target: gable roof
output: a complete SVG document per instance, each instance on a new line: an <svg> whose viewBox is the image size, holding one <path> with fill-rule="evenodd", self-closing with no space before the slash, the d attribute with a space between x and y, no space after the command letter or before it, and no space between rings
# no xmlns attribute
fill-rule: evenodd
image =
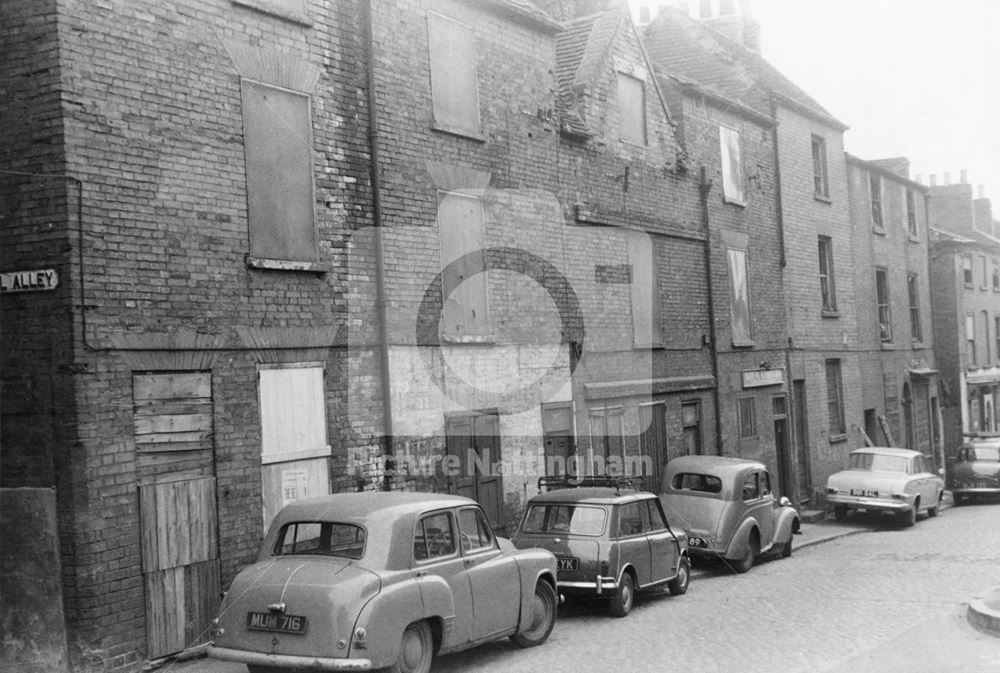
<svg viewBox="0 0 1000 673"><path fill-rule="evenodd" d="M784 75L760 55L674 8L665 8L645 30L644 37L646 49L650 59L658 69L694 81L730 99L770 117L772 100L836 128L846 130L847 126L838 120L806 92Z"/></svg>
<svg viewBox="0 0 1000 673"><path fill-rule="evenodd" d="M562 29L559 23L554 20L551 16L528 0L473 0L477 4L489 8L499 13L548 33L556 33Z"/></svg>

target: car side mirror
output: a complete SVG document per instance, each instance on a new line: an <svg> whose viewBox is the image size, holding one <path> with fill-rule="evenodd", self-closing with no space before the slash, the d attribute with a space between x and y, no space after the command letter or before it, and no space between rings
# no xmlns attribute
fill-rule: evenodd
<svg viewBox="0 0 1000 673"><path fill-rule="evenodd" d="M946 476L945 475L945 471L944 468L940 468L937 470L937 474L942 477Z"/></svg>

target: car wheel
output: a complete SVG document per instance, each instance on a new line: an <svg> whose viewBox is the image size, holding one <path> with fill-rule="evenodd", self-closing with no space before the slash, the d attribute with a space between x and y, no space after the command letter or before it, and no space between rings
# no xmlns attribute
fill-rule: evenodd
<svg viewBox="0 0 1000 673"><path fill-rule="evenodd" d="M834 505L834 515L837 521L843 521L847 516L848 512L848 508L844 505Z"/></svg>
<svg viewBox="0 0 1000 673"><path fill-rule="evenodd" d="M418 621L407 626L402 635L399 654L396 663L387 669L391 673L429 673L433 656L434 643L430 625L425 621Z"/></svg>
<svg viewBox="0 0 1000 673"><path fill-rule="evenodd" d="M680 559L677 576L668 582L667 587L671 595L683 595L687 591L690 581L690 560L685 556Z"/></svg>
<svg viewBox="0 0 1000 673"><path fill-rule="evenodd" d="M633 605L635 588L633 576L627 571L623 574L616 593L609 600L609 605L611 613L616 617L625 617L630 611Z"/></svg>
<svg viewBox="0 0 1000 673"><path fill-rule="evenodd" d="M787 558L792 555L793 547L793 535L790 535L788 540L783 547L780 554L781 558Z"/></svg>
<svg viewBox="0 0 1000 673"><path fill-rule="evenodd" d="M935 506L928 509L928 516L933 518L938 516L940 510L939 510L943 497L943 492L938 494L939 495Z"/></svg>
<svg viewBox="0 0 1000 673"><path fill-rule="evenodd" d="M511 636L511 640L520 647L533 647L541 644L548 638L555 624L557 611L557 601L556 592L550 584L543 580L539 580L536 585L533 600L531 623L527 629Z"/></svg>
<svg viewBox="0 0 1000 673"><path fill-rule="evenodd" d="M749 537L746 551L743 557L735 561L733 567L737 573L746 573L753 567L756 557L759 553L760 545L757 532L753 531Z"/></svg>
<svg viewBox="0 0 1000 673"><path fill-rule="evenodd" d="M918 514L919 501L915 502L913 507L906 511L899 514L899 519L903 527L910 527L914 526L917 520Z"/></svg>

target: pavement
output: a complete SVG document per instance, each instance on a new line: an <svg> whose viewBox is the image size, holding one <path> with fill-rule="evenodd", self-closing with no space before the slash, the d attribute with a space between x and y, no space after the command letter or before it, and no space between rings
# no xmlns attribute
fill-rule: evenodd
<svg viewBox="0 0 1000 673"><path fill-rule="evenodd" d="M794 538L794 552L829 541L852 535L879 530L877 525L873 527L872 522L863 518L854 517L841 523L831 517L811 523L803 523L800 531ZM187 657L164 662L157 666L149 665L146 670L158 673L246 673L246 668L241 664L220 661L206 657L203 650L189 653ZM970 601L968 608L968 621L980 630L1000 637L1000 586ZM696 566L691 577L719 574L721 563ZM950 502L946 501L941 509L949 508Z"/></svg>

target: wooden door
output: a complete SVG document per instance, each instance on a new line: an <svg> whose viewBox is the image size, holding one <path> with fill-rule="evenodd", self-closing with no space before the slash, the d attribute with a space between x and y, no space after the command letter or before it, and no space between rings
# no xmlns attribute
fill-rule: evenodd
<svg viewBox="0 0 1000 673"><path fill-rule="evenodd" d="M156 660L210 640L209 626L219 606L220 588L217 530L216 482L214 472L213 416L210 372L138 373L133 378L134 433L139 484L139 510L147 631L147 657Z"/></svg>
<svg viewBox="0 0 1000 673"><path fill-rule="evenodd" d="M474 499L482 506L493 528L499 531L504 531L502 476L491 468L501 460L499 433L499 418L495 413L449 417L446 423L446 453L457 457L458 468L455 473L448 475L449 492Z"/></svg>
<svg viewBox="0 0 1000 673"><path fill-rule="evenodd" d="M660 493L662 470L666 462L667 446L665 412L664 404L658 403L651 405L643 405L639 407L641 433L640 438L640 447L643 471L642 478L642 487L654 493Z"/></svg>

